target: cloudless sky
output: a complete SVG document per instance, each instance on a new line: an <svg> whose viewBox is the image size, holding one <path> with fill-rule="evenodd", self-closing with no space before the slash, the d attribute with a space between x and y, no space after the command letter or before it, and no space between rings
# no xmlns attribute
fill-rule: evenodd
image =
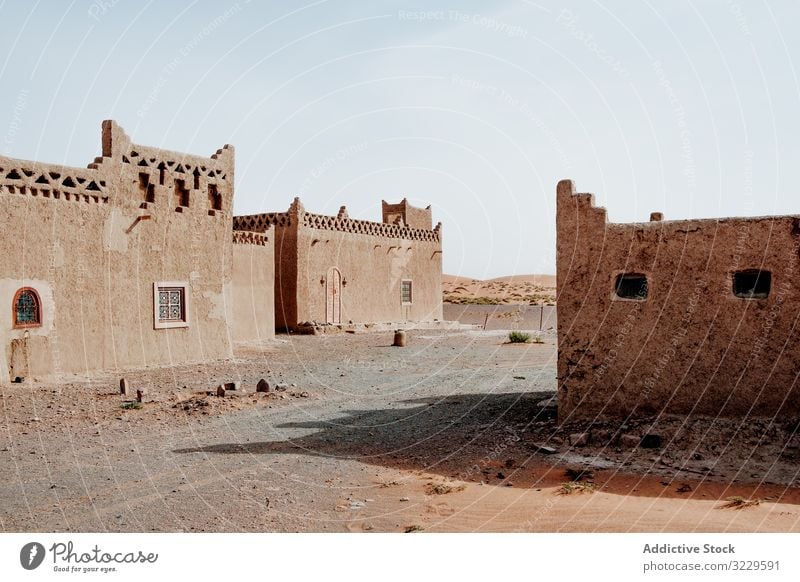
<svg viewBox="0 0 800 582"><path fill-rule="evenodd" d="M730 0L513 2L443 1L231 1L158 2L151 0L0 1L0 155L83 167L100 153L100 121L115 118L137 143L208 156L225 143L236 145L236 214L284 210L297 194L310 212L334 213L345 203L352 217L380 220L380 199L433 206L434 220L444 222L444 271L479 278L531 272L555 272L555 183L572 177L580 191L593 191L613 221L644 221L656 209L671 218L800 213L800 84L798 77L800 4L791 0L740 2Z"/></svg>

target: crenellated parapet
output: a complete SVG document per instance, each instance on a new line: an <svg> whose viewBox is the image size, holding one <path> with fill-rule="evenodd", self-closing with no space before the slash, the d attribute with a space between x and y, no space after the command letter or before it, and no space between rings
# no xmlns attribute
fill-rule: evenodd
<svg viewBox="0 0 800 582"><path fill-rule="evenodd" d="M95 204L107 204L109 200L109 189L105 177L95 170L44 164L0 157L0 194L22 195L47 199Z"/></svg>
<svg viewBox="0 0 800 582"><path fill-rule="evenodd" d="M122 175L130 185L128 189L138 194L138 202L146 209L152 204L163 204L177 212L186 212L193 207L201 209L211 216L222 215L231 211L234 186L234 148L227 144L209 157L196 156L133 143L121 127L113 121L104 121L103 126L103 157L95 160L96 167L112 164L122 165Z"/></svg>
<svg viewBox="0 0 800 582"><path fill-rule="evenodd" d="M349 218L346 207L342 206L336 216L317 214L306 212L299 199L295 199L289 212L267 213L234 217L234 229L263 232L272 227L288 227L296 222L300 226L313 229L334 231L399 239L430 242L441 242L441 223L431 230L409 227L401 219L393 223L377 222Z"/></svg>
<svg viewBox="0 0 800 582"><path fill-rule="evenodd" d="M16 195L69 202L130 206L151 210L156 208L181 213L189 212L212 216L231 215L234 186L234 148L226 144L209 157L197 156L134 144L120 126L114 121L108 120L102 123L102 156L96 157L86 169L0 157L0 195Z"/></svg>
<svg viewBox="0 0 800 582"><path fill-rule="evenodd" d="M269 240L268 236L259 232L240 230L234 230L232 240L233 244L247 245L262 246L266 246Z"/></svg>
<svg viewBox="0 0 800 582"><path fill-rule="evenodd" d="M291 222L290 217L285 213L267 213L251 215L233 216L233 229L238 230L260 232L264 232L274 226L283 227L290 226Z"/></svg>
<svg viewBox="0 0 800 582"><path fill-rule="evenodd" d="M409 240L432 242L440 242L441 223L431 230L412 228L399 223L391 224L347 218L340 213L338 216L321 215L310 213L303 213L303 225L312 229L339 231L343 232Z"/></svg>

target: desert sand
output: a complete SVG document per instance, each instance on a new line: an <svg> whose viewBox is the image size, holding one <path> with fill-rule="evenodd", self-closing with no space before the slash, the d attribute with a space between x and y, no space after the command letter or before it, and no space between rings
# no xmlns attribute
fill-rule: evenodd
<svg viewBox="0 0 800 582"><path fill-rule="evenodd" d="M269 344L239 348L236 361L143 370L0 386L4 430L0 436L0 527L5 531L279 531L343 532L496 531L588 532L604 531L800 531L800 483L797 470L798 441L792 430L765 422L650 420L626 426L621 440L618 425L557 426L550 401L555 391L555 330L543 330L540 344L508 345L505 331L475 329L456 331L410 331L408 348L392 348L392 332L281 337ZM131 408L117 389L120 375L146 391L142 408ZM646 433L659 433L664 441L657 449L643 449L629 442ZM221 398L214 390L221 381L241 381L240 389ZM261 377L271 380L272 391L256 395L255 384ZM586 442L575 441L577 431L587 432Z"/></svg>
<svg viewBox="0 0 800 582"><path fill-rule="evenodd" d="M443 296L445 303L460 304L493 305L521 304L528 305L535 304L554 305L556 296L555 287L555 275L528 274L502 277L486 280L478 280L459 276L443 275Z"/></svg>

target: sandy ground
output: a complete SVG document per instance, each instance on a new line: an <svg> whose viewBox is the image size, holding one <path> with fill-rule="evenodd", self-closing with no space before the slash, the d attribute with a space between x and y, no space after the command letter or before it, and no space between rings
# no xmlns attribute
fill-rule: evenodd
<svg viewBox="0 0 800 582"><path fill-rule="evenodd" d="M624 427L606 425L557 427L548 401L555 389L555 333L544 330L542 344L509 345L503 331L412 331L408 348L391 348L391 332L320 336L284 336L270 345L240 350L237 361L124 373L133 386L147 389L142 409L122 409L127 398L118 394L119 375L102 375L86 381L0 385L3 431L0 435L0 527L5 531L652 531L800 531L798 445L791 429L758 422L654 420ZM255 395L255 384L261 376L285 385L285 391ZM237 380L243 383L236 395L214 396L217 383ZM646 434L658 434L664 440L657 449L643 449L632 443ZM724 507L734 495L742 498L736 505Z"/></svg>
<svg viewBox="0 0 800 582"><path fill-rule="evenodd" d="M556 297L556 283L554 275L546 275L533 274L529 275L517 275L486 280L479 280L450 275L443 275L443 300L447 303L457 304L496 305L523 304L527 305L534 304L554 305Z"/></svg>
<svg viewBox="0 0 800 582"><path fill-rule="evenodd" d="M444 319L450 321L459 321L465 324L479 325L489 331L516 330L555 332L556 327L556 306L523 304L515 305L487 305L455 304L445 303L443 307Z"/></svg>

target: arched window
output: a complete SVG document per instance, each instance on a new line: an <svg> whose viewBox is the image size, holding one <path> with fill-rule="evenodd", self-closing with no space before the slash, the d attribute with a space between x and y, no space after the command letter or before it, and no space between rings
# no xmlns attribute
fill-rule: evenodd
<svg viewBox="0 0 800 582"><path fill-rule="evenodd" d="M41 326L41 303L39 295L33 288L23 287L16 292L13 303L13 314L14 328L24 328L37 327Z"/></svg>

